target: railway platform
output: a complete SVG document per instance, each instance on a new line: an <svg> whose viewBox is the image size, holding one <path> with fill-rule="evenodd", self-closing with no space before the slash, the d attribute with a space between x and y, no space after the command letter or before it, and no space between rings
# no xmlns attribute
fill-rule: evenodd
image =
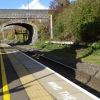
<svg viewBox="0 0 100 100"><path fill-rule="evenodd" d="M21 52L17 50L10 47L8 48L10 48L8 51L7 47L3 47L6 55L7 55L19 78L26 92L28 97L29 97L29 100L99 100L100 98L99 98L85 90L69 80L60 75L46 66L33 59ZM7 52L9 51L9 53Z"/></svg>

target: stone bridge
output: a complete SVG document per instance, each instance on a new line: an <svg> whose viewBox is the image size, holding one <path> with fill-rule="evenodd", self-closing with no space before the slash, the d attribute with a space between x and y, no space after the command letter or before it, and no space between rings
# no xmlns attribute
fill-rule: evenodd
<svg viewBox="0 0 100 100"><path fill-rule="evenodd" d="M6 26L16 25L21 26L27 29L29 32L27 43L34 43L38 38L38 33L39 35L38 30L38 26L34 23L37 21L40 23L48 23L50 26L48 30L49 30L53 30L52 29L52 23L53 22L49 21L53 19L49 16L52 16L49 14L49 10L30 10L14 9L0 9L0 31L4 30L4 29L8 27ZM52 31L51 31L51 35L52 33Z"/></svg>

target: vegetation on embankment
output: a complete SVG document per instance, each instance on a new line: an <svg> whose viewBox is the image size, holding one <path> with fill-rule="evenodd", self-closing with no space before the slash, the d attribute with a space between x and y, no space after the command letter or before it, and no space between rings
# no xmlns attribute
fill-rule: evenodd
<svg viewBox="0 0 100 100"><path fill-rule="evenodd" d="M76 59L81 59L79 60L85 62L96 65L100 65L100 43L95 42L95 43L87 45L89 46L83 45L85 46L75 45L65 45L55 44L49 43L45 43L45 41L38 41L35 45L34 47L43 51L44 52L48 52L46 53L61 57L62 58L67 59L67 58L71 60Z"/></svg>
<svg viewBox="0 0 100 100"><path fill-rule="evenodd" d="M83 42L94 42L99 40L100 38L100 0L75 0L77 1L73 4L70 4L63 7L61 2L60 6L59 4L60 0L58 3L58 5L57 7L54 3L52 9L56 9L56 12L53 13L53 23L54 38L56 38L60 40L68 40L80 42L80 41ZM57 5L57 0L56 3Z"/></svg>
<svg viewBox="0 0 100 100"><path fill-rule="evenodd" d="M57 0L53 0L51 7L52 11L53 10L55 11L51 12L53 15L53 31L54 39L52 40L65 41L72 41L76 43L79 43L84 42L84 43L89 46L75 46L77 45L72 46L53 44L45 44L44 42L48 37L46 39L46 34L44 39L44 35L41 35L41 39L40 40L36 45L37 48L44 50L44 51L52 54L57 55L66 59L66 58L70 58L70 59L74 57L74 58L83 60L84 61L94 64L96 64L100 65L100 0L75 0L77 1L73 3L69 3L69 0L60 0L62 1Z"/></svg>

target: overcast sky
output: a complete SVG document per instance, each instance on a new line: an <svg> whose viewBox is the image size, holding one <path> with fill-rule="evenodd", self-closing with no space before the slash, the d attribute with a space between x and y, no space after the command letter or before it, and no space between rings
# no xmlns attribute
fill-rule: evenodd
<svg viewBox="0 0 100 100"><path fill-rule="evenodd" d="M53 0L0 0L0 9L48 9L49 8L50 2ZM70 0L72 1L74 0Z"/></svg>

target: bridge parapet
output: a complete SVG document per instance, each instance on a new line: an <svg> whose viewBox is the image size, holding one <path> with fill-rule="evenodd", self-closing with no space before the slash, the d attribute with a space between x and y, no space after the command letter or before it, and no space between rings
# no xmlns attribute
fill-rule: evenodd
<svg viewBox="0 0 100 100"><path fill-rule="evenodd" d="M18 19L16 18L20 19L18 18L22 19L26 18L24 19L29 18L31 19L32 18L40 19L44 18L48 18L49 16L48 17L49 13L49 10L30 10L16 9L0 9L0 19L5 19L9 18L7 19L11 18L14 19L12 18L16 19L14 18Z"/></svg>

